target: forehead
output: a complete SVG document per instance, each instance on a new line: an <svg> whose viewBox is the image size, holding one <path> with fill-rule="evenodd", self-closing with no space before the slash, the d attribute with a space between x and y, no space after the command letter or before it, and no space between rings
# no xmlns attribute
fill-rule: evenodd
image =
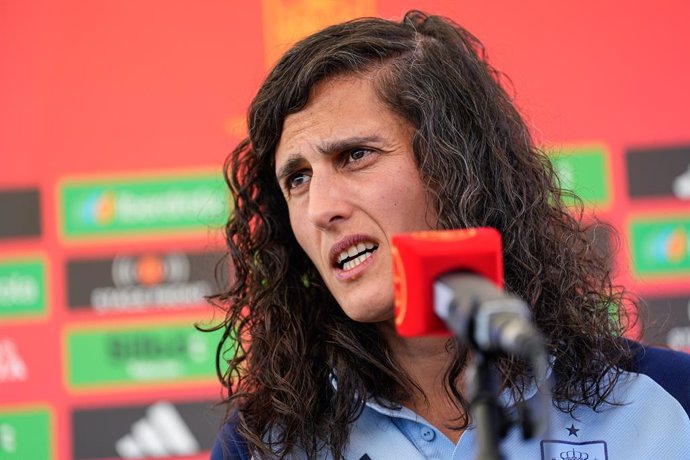
<svg viewBox="0 0 690 460"><path fill-rule="evenodd" d="M363 75L335 77L319 83L312 90L308 102L303 109L286 117L284 121L281 137L276 150L275 161L277 167L289 155L303 155L312 150L321 150L330 144L337 144L346 139L376 137L387 143L399 143L404 140L409 142L412 130L409 123L386 106L377 95L374 84L375 77L372 73Z"/></svg>

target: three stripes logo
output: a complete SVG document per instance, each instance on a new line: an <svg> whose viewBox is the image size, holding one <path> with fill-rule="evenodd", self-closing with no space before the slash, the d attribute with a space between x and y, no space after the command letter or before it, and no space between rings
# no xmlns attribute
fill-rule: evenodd
<svg viewBox="0 0 690 460"><path fill-rule="evenodd" d="M122 458L138 458L194 455L201 450L198 442L192 434L189 428L173 405L167 402L158 402L148 408L144 417L136 421L131 427L131 431L116 441L115 449Z"/></svg>
<svg viewBox="0 0 690 460"><path fill-rule="evenodd" d="M18 351L15 342L8 338L0 338L0 383L11 382L22 382L28 380L28 371L25 363Z"/></svg>
<svg viewBox="0 0 690 460"><path fill-rule="evenodd" d="M132 406L110 407L92 407L75 410L72 414L73 460L85 460L127 458L187 458L200 455L211 450L223 418L223 410L213 410L214 403L209 401L174 402L163 401L157 401L147 404Z"/></svg>

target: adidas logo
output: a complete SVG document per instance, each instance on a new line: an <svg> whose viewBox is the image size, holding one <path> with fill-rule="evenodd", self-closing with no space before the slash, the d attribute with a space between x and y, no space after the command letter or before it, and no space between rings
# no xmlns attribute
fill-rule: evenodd
<svg viewBox="0 0 690 460"><path fill-rule="evenodd" d="M2 339L0 342L0 382L26 381L28 377L28 373L27 368L16 348L16 344L11 339Z"/></svg>
<svg viewBox="0 0 690 460"><path fill-rule="evenodd" d="M161 457L193 455L200 452L200 446L174 405L168 402L158 402L148 408L145 417L135 422L132 426L130 432L116 441L115 450L121 458L138 458Z"/></svg>

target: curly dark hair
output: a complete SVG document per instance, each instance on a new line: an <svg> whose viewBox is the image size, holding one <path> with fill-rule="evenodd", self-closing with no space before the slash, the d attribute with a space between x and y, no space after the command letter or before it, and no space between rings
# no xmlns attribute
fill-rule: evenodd
<svg viewBox="0 0 690 460"><path fill-rule="evenodd" d="M605 255L594 249L591 233L582 220L582 208L565 208L558 180L546 155L535 147L528 128L502 84L501 74L488 63L482 44L467 31L446 18L411 11L399 22L367 17L329 27L295 44L270 72L251 105L248 118L249 134L226 159L225 173L235 206L227 224L227 243L235 274L228 290L211 298L225 309L224 334L217 353L218 374L227 388L227 405L241 416L238 430L256 455L285 457L295 448L303 449L310 458L326 447L339 459L348 439L348 425L357 418L367 397L397 407L419 389L398 364L376 324L356 323L343 313L291 231L286 203L275 176L274 156L286 116L304 108L315 85L337 75L362 75L376 70L374 83L379 99L414 127L412 144L416 162L438 216L439 228L495 227L503 236L506 289L527 301L546 340L556 380L552 398L560 410L571 411L580 404L596 409L608 402L630 350L619 338L630 324L625 291L614 284ZM468 409L458 384L468 351L452 343L448 348L455 358L445 374L447 389L458 408L457 428L469 425ZM523 363L505 358L498 363L504 386L520 398L530 371ZM231 355L222 351L226 341L237 344Z"/></svg>

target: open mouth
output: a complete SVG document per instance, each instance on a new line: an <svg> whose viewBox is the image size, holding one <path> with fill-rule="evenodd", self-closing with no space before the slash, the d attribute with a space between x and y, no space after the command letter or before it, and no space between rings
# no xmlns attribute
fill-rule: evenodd
<svg viewBox="0 0 690 460"><path fill-rule="evenodd" d="M336 265L342 270L347 271L353 269L372 256L374 252L378 249L378 245L368 242L362 242L351 246L346 250L341 251L338 255Z"/></svg>

